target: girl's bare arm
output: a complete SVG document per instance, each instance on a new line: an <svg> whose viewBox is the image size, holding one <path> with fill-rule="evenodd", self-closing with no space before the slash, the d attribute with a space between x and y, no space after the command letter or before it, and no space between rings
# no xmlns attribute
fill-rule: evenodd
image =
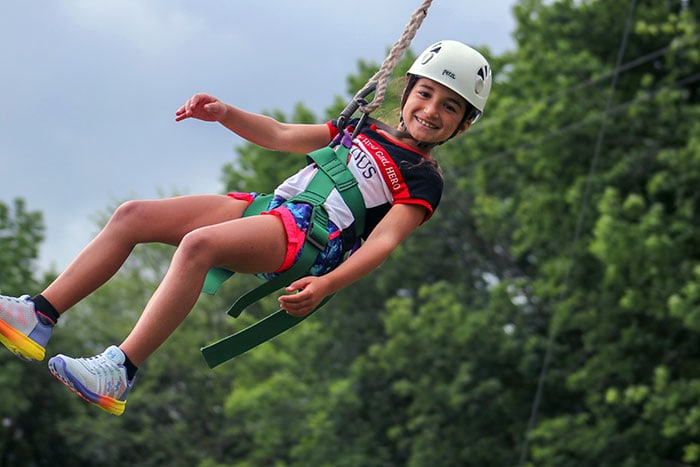
<svg viewBox="0 0 700 467"><path fill-rule="evenodd" d="M299 153L307 153L327 145L330 141L330 131L325 124L297 124L280 122L271 117L245 111L225 103L214 97L206 94L195 94L182 106L176 112L176 121L193 118L205 121L218 122L246 140L265 148L279 151Z"/></svg>

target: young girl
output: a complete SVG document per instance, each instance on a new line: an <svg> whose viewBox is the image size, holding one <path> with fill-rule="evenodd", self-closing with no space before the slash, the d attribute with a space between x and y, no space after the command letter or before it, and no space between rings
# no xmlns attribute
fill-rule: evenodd
<svg viewBox="0 0 700 467"><path fill-rule="evenodd" d="M48 360L51 372L79 396L115 415L121 415L138 366L164 342L194 307L209 269L216 266L243 273L283 272L294 264L302 248L311 210L303 203L281 204L305 189L318 167L311 164L282 183L275 191L275 198L261 215L241 217L255 195L244 194L185 196L170 199L126 202L118 208L102 231L40 295L15 298L0 296L0 341L21 358L41 361L58 316L106 282L121 267L136 244L156 241L178 246L170 266L132 331L119 346L110 346L102 353L92 358L73 358L60 354ZM481 115L491 88L491 69L483 56L473 49L456 41L441 41L427 48L410 68L401 106L401 121L398 129L374 125L363 127L353 141L347 166L357 181L366 209L363 245L344 261L345 256L356 242L352 214L335 190L323 204L328 214L329 242L314 263L311 275L292 282L278 299L281 308L291 315L301 317L312 311L325 297L353 283L379 266L407 236L432 215L441 197L443 182L436 162L431 157L432 148L465 131ZM335 122L308 125L282 123L266 116L245 112L206 94L196 94L176 111L176 122L191 118L218 123L251 142L270 149L304 154L328 145L338 133Z"/></svg>

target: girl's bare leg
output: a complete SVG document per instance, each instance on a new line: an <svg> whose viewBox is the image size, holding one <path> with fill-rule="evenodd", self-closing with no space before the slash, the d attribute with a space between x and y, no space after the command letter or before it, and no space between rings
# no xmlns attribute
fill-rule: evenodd
<svg viewBox="0 0 700 467"><path fill-rule="evenodd" d="M240 218L247 205L243 202L223 195L198 195L156 200L126 202L117 209L105 227L79 254L59 277L41 293L61 314L102 285L118 271L136 245L140 243L157 242L178 245L186 234L200 227L228 221L232 219Z"/></svg>
<svg viewBox="0 0 700 467"><path fill-rule="evenodd" d="M286 254L286 233L282 223L276 216L265 215L244 218L195 230L184 237L174 256L167 274L147 305L136 325L120 347L137 367L164 342L184 319L194 306L202 288L207 271L214 266L223 266L235 271L248 273L273 271L280 267Z"/></svg>

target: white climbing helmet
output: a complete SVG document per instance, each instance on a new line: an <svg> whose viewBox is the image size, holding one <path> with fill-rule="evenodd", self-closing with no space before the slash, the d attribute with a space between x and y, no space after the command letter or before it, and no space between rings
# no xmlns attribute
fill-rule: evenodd
<svg viewBox="0 0 700 467"><path fill-rule="evenodd" d="M468 119L472 122L476 121L483 111L491 89L492 81L491 67L486 59L476 50L460 42L449 40L443 40L432 45L422 52L408 71L409 75L428 78L441 84L455 92L476 108L476 112Z"/></svg>

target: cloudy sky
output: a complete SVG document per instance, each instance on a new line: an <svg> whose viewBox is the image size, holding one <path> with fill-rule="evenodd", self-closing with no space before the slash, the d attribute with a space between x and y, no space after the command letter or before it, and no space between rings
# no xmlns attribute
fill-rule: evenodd
<svg viewBox="0 0 700 467"><path fill-rule="evenodd" d="M0 18L0 37L2 108L0 119L0 202L10 204L14 198L23 198L31 211L42 211L47 229L39 263L42 269L54 268L60 271L96 233L95 215L122 199L154 198L173 193L218 193L224 188L220 180L221 166L235 156L234 147L242 142L220 125L194 121L174 122L174 111L195 92L207 92L244 109L257 112L279 110L289 115L299 101L320 115L337 95L345 95L347 75L356 72L358 59L382 63L388 49L396 42L421 0L355 0L347 3L324 0L197 1L165 0L58 0L37 6L33 1L5 0ZM439 39L456 39L475 46L486 45L496 54L511 48L514 23L511 10L515 0L434 0L427 18L412 43L416 53Z"/></svg>

